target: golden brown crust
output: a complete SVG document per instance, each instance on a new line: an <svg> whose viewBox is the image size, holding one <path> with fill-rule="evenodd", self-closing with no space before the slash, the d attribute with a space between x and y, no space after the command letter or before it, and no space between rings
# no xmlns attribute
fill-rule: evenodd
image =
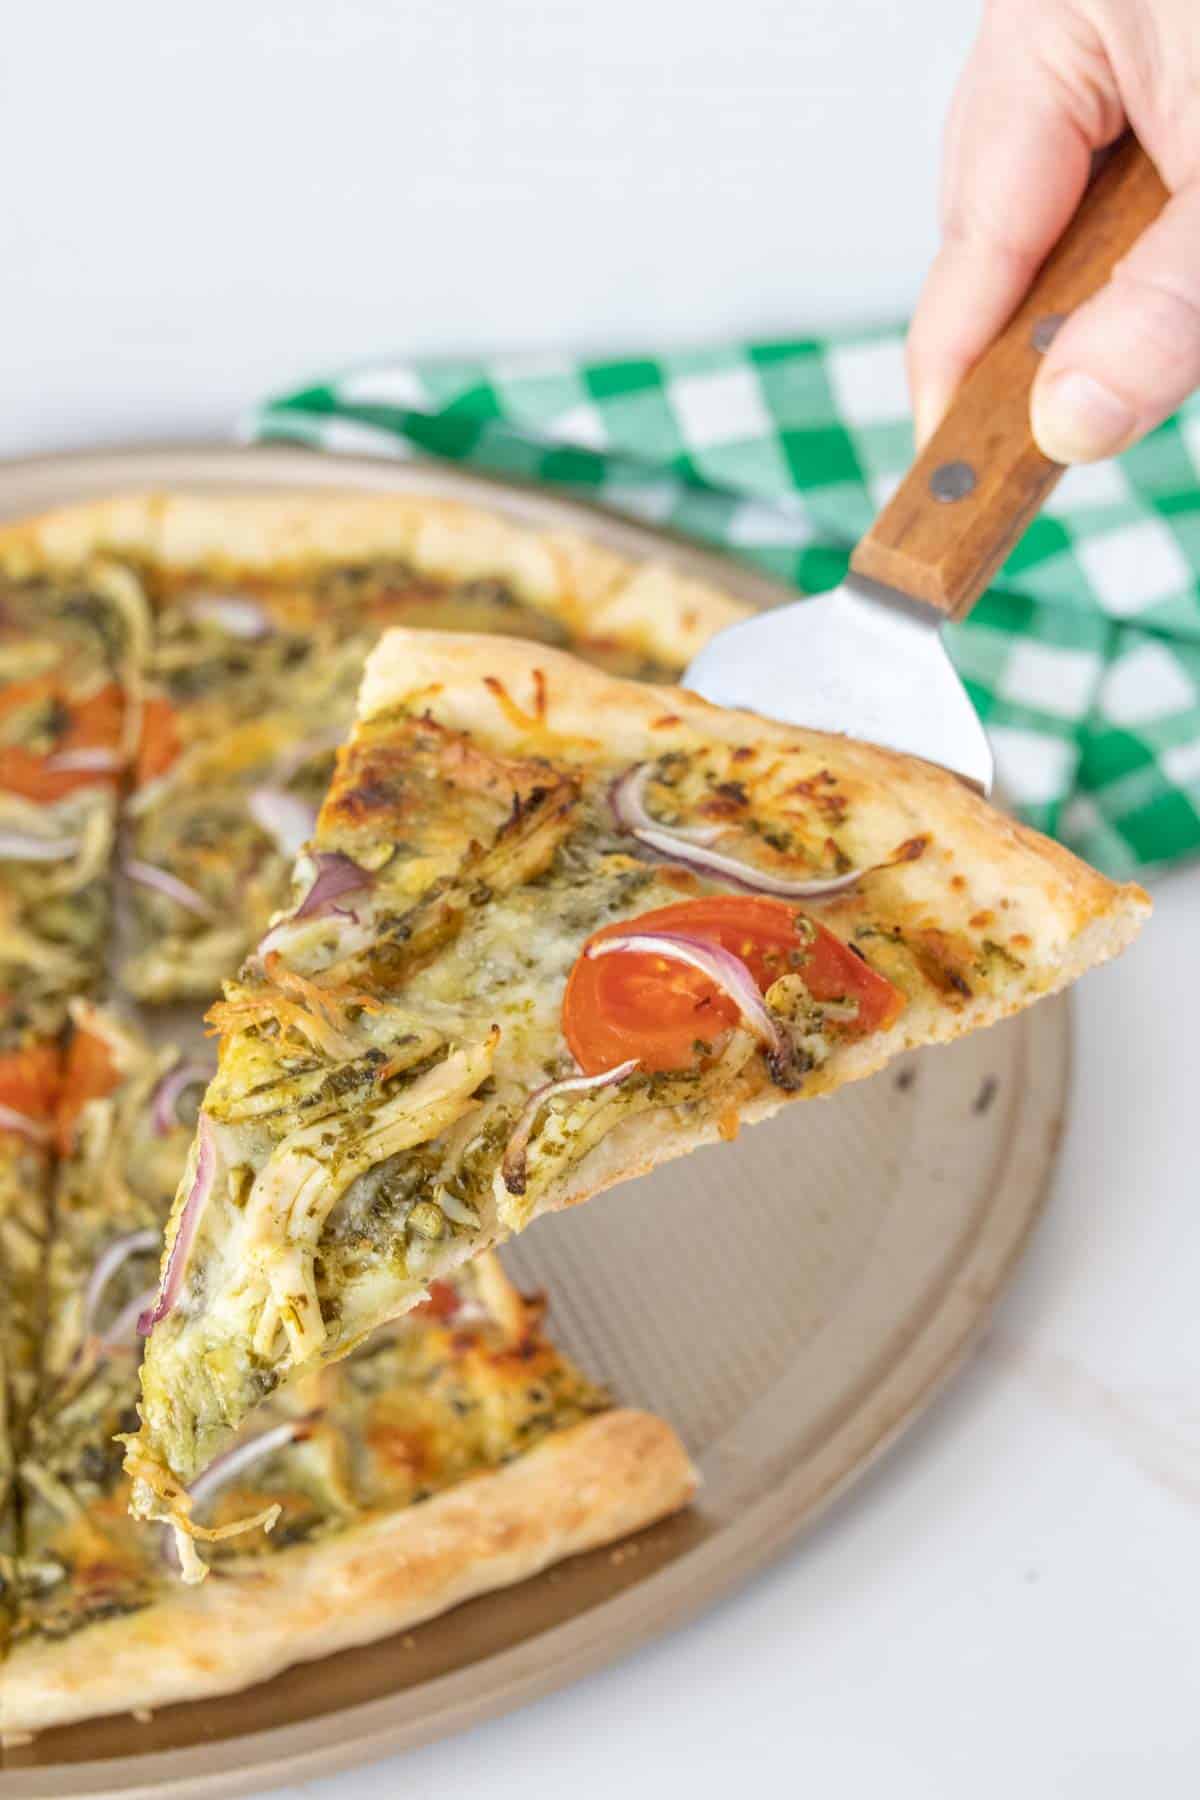
<svg viewBox="0 0 1200 1800"><path fill-rule="evenodd" d="M662 563L636 564L574 532L540 530L459 502L400 495L333 495L325 491L287 496L138 494L62 509L0 529L0 565L18 576L47 566L72 567L103 553L133 557L167 574L202 572L223 576L301 573L314 565L392 556L431 576L452 580L502 579L527 603L557 618L577 637L603 639L680 668L723 626L746 614L745 604Z"/></svg>
<svg viewBox="0 0 1200 1800"><path fill-rule="evenodd" d="M5 1665L3 1723L7 1731L37 1731L84 1717L228 1693L267 1679L285 1667L398 1632L489 1590L511 1585L562 1559L634 1532L686 1504L695 1491L696 1474L671 1427L648 1413L617 1411L597 1415L547 1439L527 1455L410 1507L310 1546L264 1558L245 1574L178 1589L140 1612L82 1628L68 1639L21 1644Z"/></svg>
<svg viewBox="0 0 1200 1800"><path fill-rule="evenodd" d="M48 567L71 569L95 556L109 552L141 559L155 556L157 545L156 516L160 502L154 495L136 494L65 507L0 527L0 566L16 577L35 574Z"/></svg>

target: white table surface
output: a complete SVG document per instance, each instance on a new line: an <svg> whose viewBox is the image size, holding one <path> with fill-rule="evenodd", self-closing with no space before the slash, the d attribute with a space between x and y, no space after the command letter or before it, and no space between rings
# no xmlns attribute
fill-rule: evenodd
<svg viewBox="0 0 1200 1800"><path fill-rule="evenodd" d="M939 119L973 19L944 0L658 0L407 0L208 0L204 8L159 0L42 0L7 17L0 81L0 155L8 177L0 222L0 454L136 438L224 433L248 399L311 373L386 350L463 351L546 345L623 348L894 316L909 304L931 246ZM1133 1792L1193 1800L1200 1789L1200 1645L1196 1603L1200 1485L1200 1252L1195 1167L1198 868L1160 884L1155 919L1135 951L1079 989L1076 1089L1053 1202L988 1344L946 1398L872 1477L777 1567L700 1620L606 1673L454 1741L302 1789L317 1800L395 1793L494 1800L568 1788L574 1799L744 1790L910 1800L1123 1800Z"/></svg>

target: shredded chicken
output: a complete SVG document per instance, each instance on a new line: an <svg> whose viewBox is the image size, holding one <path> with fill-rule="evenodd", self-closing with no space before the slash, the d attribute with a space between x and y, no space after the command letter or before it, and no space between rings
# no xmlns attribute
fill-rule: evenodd
<svg viewBox="0 0 1200 1800"><path fill-rule="evenodd" d="M215 1004L207 1014L210 1035L246 1029L274 1020L284 1032L289 1029L330 1059L338 1062L352 1061L361 1056L365 1045L355 1033L349 1011L380 1013L384 1004L376 997L355 987L315 982L286 967L278 953L271 953L263 960L267 986L236 991L233 997Z"/></svg>
<svg viewBox="0 0 1200 1800"><path fill-rule="evenodd" d="M207 1013L208 1035L217 1035L245 1030L274 1021L283 1033L290 1031L331 1060L341 1062L353 1060L361 1051L360 1045L297 1002L289 999L278 991L262 990L254 993L241 993L235 998L216 1003Z"/></svg>
<svg viewBox="0 0 1200 1800"><path fill-rule="evenodd" d="M471 1108L475 1091L491 1072L499 1033L495 1029L483 1043L455 1052L370 1115L362 1131L349 1146L334 1137L331 1150L329 1124L323 1119L297 1128L279 1144L255 1180L244 1213L241 1292L263 1291L262 1309L255 1329L254 1350L267 1358L279 1328L285 1332L294 1361L299 1362L316 1351L326 1336L312 1264L324 1223L335 1201L358 1176L391 1156L436 1137Z"/></svg>

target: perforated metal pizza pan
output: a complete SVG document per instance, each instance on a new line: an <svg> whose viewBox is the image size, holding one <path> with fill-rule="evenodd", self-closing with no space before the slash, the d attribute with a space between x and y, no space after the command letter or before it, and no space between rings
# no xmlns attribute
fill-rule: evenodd
<svg viewBox="0 0 1200 1800"><path fill-rule="evenodd" d="M521 1284L549 1288L553 1335L623 1401L653 1408L675 1423L705 1477L696 1506L617 1550L599 1551L388 1641L302 1666L233 1698L168 1708L143 1724L126 1717L85 1723L8 1750L0 1792L30 1800L51 1796L229 1796L326 1772L455 1731L561 1685L676 1624L772 1558L915 1419L956 1366L1012 1270L1046 1189L1066 1099L1069 1033L1068 1006L1060 999L949 1048L924 1052L830 1099L808 1105L531 1230L505 1257ZM572 501L428 465L325 457L298 450L151 449L54 457L0 467L0 517L145 486L206 491L394 489L462 497L536 523L574 525L631 556L666 558L760 605L780 599L780 589L733 563Z"/></svg>

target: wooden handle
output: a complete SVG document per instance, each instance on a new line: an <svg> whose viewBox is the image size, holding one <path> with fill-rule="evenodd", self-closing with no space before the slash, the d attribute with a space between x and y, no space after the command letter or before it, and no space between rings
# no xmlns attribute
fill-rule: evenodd
<svg viewBox="0 0 1200 1800"><path fill-rule="evenodd" d="M1096 175L1067 230L1042 267L1027 296L1004 330L965 378L940 426L850 560L855 572L893 586L954 618L966 614L1064 471L1038 451L1030 427L1030 393L1040 357L1064 316L1097 291L1166 201L1166 189L1146 154L1131 136L1120 143Z"/></svg>

